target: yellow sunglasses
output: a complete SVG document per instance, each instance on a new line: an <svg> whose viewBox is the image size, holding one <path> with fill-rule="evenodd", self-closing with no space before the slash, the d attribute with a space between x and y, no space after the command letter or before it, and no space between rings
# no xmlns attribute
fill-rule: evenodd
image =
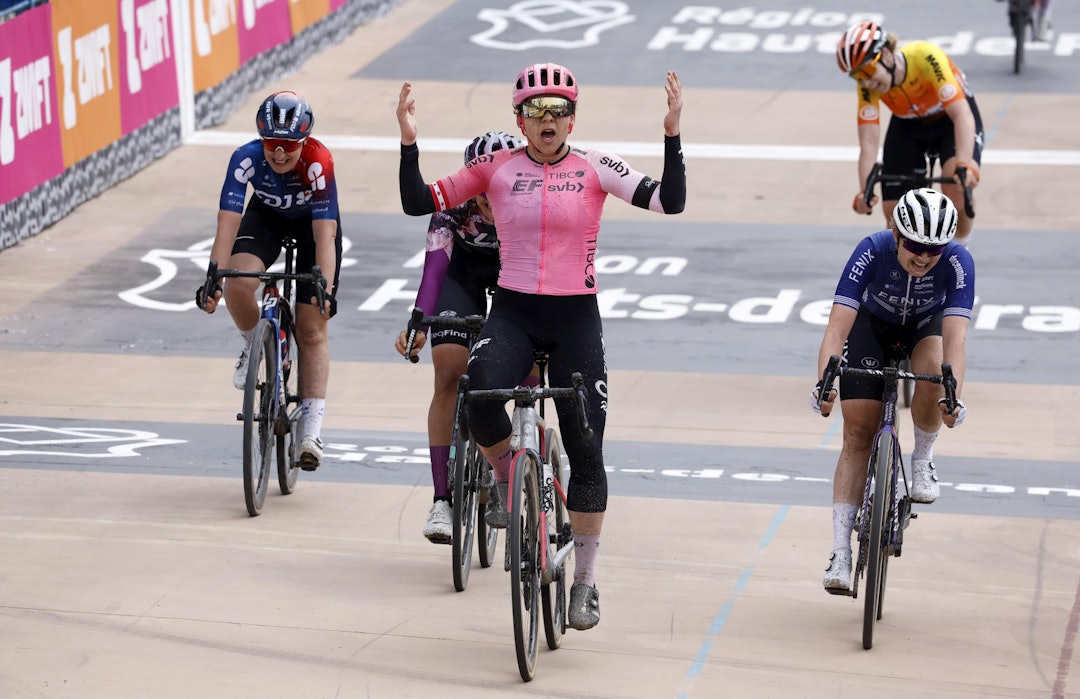
<svg viewBox="0 0 1080 699"><path fill-rule="evenodd" d="M526 100L520 106L520 112L524 117L535 118L543 117L545 112L550 112L554 118L565 117L575 114L575 103L561 96L535 96Z"/></svg>
<svg viewBox="0 0 1080 699"><path fill-rule="evenodd" d="M859 68L850 72L849 76L857 80L868 80L872 78L876 71L876 65L880 60L883 53L879 51L877 55L871 60L863 65Z"/></svg>

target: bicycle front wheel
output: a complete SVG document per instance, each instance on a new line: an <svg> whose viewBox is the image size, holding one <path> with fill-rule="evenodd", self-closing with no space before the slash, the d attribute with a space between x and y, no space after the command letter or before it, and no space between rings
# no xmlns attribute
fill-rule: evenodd
<svg viewBox="0 0 1080 699"><path fill-rule="evenodd" d="M470 571L473 546L476 532L477 512L476 463L470 458L472 449L471 440L463 439L460 433L454 445L454 456L451 466L453 528L452 533L452 569L455 589L460 592L466 588Z"/></svg>
<svg viewBox="0 0 1080 699"><path fill-rule="evenodd" d="M557 551L563 543L567 543L570 539L563 536L564 525L568 524L568 513L563 500L559 494L558 489L565 493L566 485L566 476L563 464L561 442L557 433L553 428L547 428L545 438L546 448L545 461L550 465L554 481L558 482L558 488L552 482L550 507L545 502L546 516L546 530L547 542L541 542L550 551ZM543 577L551 581L541 587L542 606L545 636L549 650L559 649L566 626L566 591L565 560L557 569L553 567L553 562L549 560L547 570ZM549 484L544 483L544 492L547 499ZM554 545L548 547L548 542Z"/></svg>
<svg viewBox="0 0 1080 699"><path fill-rule="evenodd" d="M260 513L265 497L269 479L273 450L276 444L274 429L274 394L277 389L275 334L273 326L268 320L262 319L256 327L249 358L242 413L244 426L243 473L245 500L249 516L256 516Z"/></svg>
<svg viewBox="0 0 1080 699"><path fill-rule="evenodd" d="M507 537L509 550L512 604L515 644L519 670L522 679L527 682L534 678L538 638L540 578L539 551L541 535L539 531L539 495L537 488L536 463L528 453L519 453L514 460L510 488L511 514Z"/></svg>
<svg viewBox="0 0 1080 699"><path fill-rule="evenodd" d="M300 469L298 459L294 458L294 452L298 447L297 430L300 411L298 404L294 410L289 410L289 405L299 402L298 387L299 364L298 359L298 347L292 325L291 314L284 305L281 319L282 331L285 335L287 351L282 358L282 376L284 383L283 395L280 399L282 421L277 426L277 468L279 488L283 496L294 492Z"/></svg>
<svg viewBox="0 0 1080 699"><path fill-rule="evenodd" d="M869 550L867 560L866 591L864 603L863 638L864 650L872 647L875 624L881 615L889 552L889 540L892 534L891 526L892 473L895 448L893 435L886 432L882 434L877 445L874 467L874 484L873 499L868 514L870 526Z"/></svg>

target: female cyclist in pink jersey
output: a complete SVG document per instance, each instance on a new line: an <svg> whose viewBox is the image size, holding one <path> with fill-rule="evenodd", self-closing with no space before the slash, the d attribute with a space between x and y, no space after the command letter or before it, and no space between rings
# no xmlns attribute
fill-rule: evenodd
<svg viewBox="0 0 1080 699"><path fill-rule="evenodd" d="M599 622L599 595L595 582L594 568L607 499L607 481L601 452L607 405L607 374L594 264L601 213L608 193L638 207L669 214L682 212L685 202L685 172L680 141L681 87L676 73L667 72L664 169L660 182L634 170L619 157L605 151L570 146L566 141L575 123L578 86L575 76L563 66L549 63L528 66L518 75L513 88L513 106L519 128L528 141L525 149L499 151L476 159L457 172L428 186L419 173L415 106L410 83L402 85L397 112L402 144L399 180L403 210L409 215L424 215L454 207L484 192L491 202L500 243L500 273L489 317L468 362L471 384L474 389L503 388L521 383L533 365L535 349L549 352L551 386L569 386L571 372L581 372L589 390L587 411L594 436L587 440L578 428L572 399L555 400L565 448L572 465L567 497L575 544L575 571L568 612L568 625L582 631ZM491 401L478 401L470 406L470 423L473 434L496 473L504 501L510 469L510 421L503 406Z"/></svg>

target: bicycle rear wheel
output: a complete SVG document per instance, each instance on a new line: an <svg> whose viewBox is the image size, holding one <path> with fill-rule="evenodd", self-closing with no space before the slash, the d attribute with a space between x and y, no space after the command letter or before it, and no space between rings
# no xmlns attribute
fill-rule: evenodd
<svg viewBox="0 0 1080 699"><path fill-rule="evenodd" d="M476 480L478 509L485 508L490 495L489 487L494 487L494 475L486 459L475 442L470 442L470 458L476 465ZM497 528L489 528L484 517L477 515L477 534L479 560L482 568L490 567L494 561L499 532Z"/></svg>
<svg viewBox="0 0 1080 699"><path fill-rule="evenodd" d="M510 487L511 515L506 542L509 548L512 603L515 645L520 675L525 682L534 678L538 638L540 578L540 571L538 558L540 542L539 521L539 495L537 488L536 463L528 453L519 453L514 460Z"/></svg>
<svg viewBox="0 0 1080 699"><path fill-rule="evenodd" d="M267 320L261 319L255 329L252 346L250 351L242 414L244 424L243 471L245 502L250 516L257 516L262 508L269 479L271 459L276 441L274 431L274 394L277 389L276 341L273 325Z"/></svg>
<svg viewBox="0 0 1080 699"><path fill-rule="evenodd" d="M298 360L298 349L292 325L291 315L286 306L282 306L281 331L285 333L287 352L282 359L282 375L284 383L284 394L280 399L282 421L277 424L277 468L279 489L284 496L294 491L300 470L298 460L294 458L293 452L298 446L297 422L300 414L299 407L290 411L288 406L299 401L298 388L299 365Z"/></svg>
<svg viewBox="0 0 1080 699"><path fill-rule="evenodd" d="M454 586L457 591L462 591L466 588L470 571L473 546L476 532L477 514L476 462L471 458L472 447L471 440L463 439L459 433L454 445L451 476L452 482L452 516L453 520L452 541L452 565Z"/></svg>
<svg viewBox="0 0 1080 699"><path fill-rule="evenodd" d="M545 636L549 650L559 649L566 626L567 595L566 591L565 560L556 570L549 559L545 579L551 579L549 583L541 585L541 593ZM562 499L552 484L552 506L547 507L546 528L547 540L555 545L548 547L548 551L557 550L562 543L566 543L561 536L564 526L568 521L568 512ZM551 467L553 477L565 493L566 487L566 475L563 466L561 442L557 433L553 428L547 428L545 439L546 449L545 460ZM547 541L541 544L547 547Z"/></svg>
<svg viewBox="0 0 1080 699"><path fill-rule="evenodd" d="M894 455L894 437L885 431L881 436L876 448L876 457L874 465L874 491L872 505L868 514L870 521L869 549L867 558L866 591L864 603L863 636L863 648L868 649L872 648L875 623L881 617L883 596L889 552L888 541L892 534L891 527L892 472Z"/></svg>

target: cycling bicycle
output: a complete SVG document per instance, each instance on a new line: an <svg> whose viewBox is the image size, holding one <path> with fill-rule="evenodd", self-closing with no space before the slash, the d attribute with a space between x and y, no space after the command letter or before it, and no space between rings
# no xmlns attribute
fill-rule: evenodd
<svg viewBox="0 0 1080 699"><path fill-rule="evenodd" d="M819 408L823 397L829 395L836 377L845 375L881 377L884 381L882 416L869 461L863 501L857 513L858 551L850 595L857 599L859 580L865 570L866 578L863 624L863 647L868 650L872 647L875 622L882 617L888 562L890 557L901 555L904 531L917 514L911 511L911 503L897 430L897 413L896 408L898 380L925 381L944 385L946 406L951 412L956 406L956 382L949 363L943 363L941 375L914 374L898 368L900 354L894 347L888 366L882 369L866 369L841 365L839 356L831 356L822 377L823 382L817 401ZM902 483L903 494L898 493Z"/></svg>
<svg viewBox="0 0 1080 699"><path fill-rule="evenodd" d="M956 182L953 178L932 175L934 164L938 159L938 153L926 153L926 167L913 169L910 174L887 174L882 172L882 163L876 163L867 178L864 190L864 201L869 206L874 194L875 184L906 184L912 189L932 186L934 184ZM914 385L914 381L903 379L901 384L903 403L904 407L910 407ZM970 187L964 187L965 211L969 218L974 218L975 215ZM910 360L904 357L899 367L903 371L910 372ZM966 168L959 167L955 170L962 181L966 175Z"/></svg>
<svg viewBox="0 0 1080 699"><path fill-rule="evenodd" d="M508 506L510 517L506 541L505 569L510 572L515 643L519 673L525 682L534 678L541 610L548 649L559 649L566 626L567 601L565 563L575 545L566 504L568 469L563 460L561 441L556 430L547 426L543 414L543 401L548 398L575 398L579 427L587 439L593 434L588 424L584 381L580 373L572 374L571 387L553 388L543 386L545 354L538 352L536 358L541 367L541 385L537 387L520 386L510 389L469 390L468 375L461 377L463 401L484 400L513 401L511 447L514 452L511 468Z"/></svg>
<svg viewBox="0 0 1080 699"><path fill-rule="evenodd" d="M1033 38L1036 34L1033 8L1034 0L1007 0L1008 4L1007 10L1010 25L1015 42L1013 70L1015 74L1020 74L1023 62L1026 42L1029 29Z"/></svg>
<svg viewBox="0 0 1080 699"><path fill-rule="evenodd" d="M467 419L462 410L464 401L463 392L459 384L449 458L449 482L451 487L452 533L452 568L454 587L459 592L466 588L471 567L472 551L475 541L481 541L478 553L481 568L490 567L494 558L498 537L498 530L487 526L485 519L477 514L492 496L495 485L493 471L469 433ZM412 354L416 333L424 326L436 329L450 329L468 333L468 347L472 347L485 321L484 316L423 316L421 309L414 309L409 322L405 356L414 364L420 358Z"/></svg>
<svg viewBox="0 0 1080 699"><path fill-rule="evenodd" d="M324 312L326 280L316 264L309 273L293 273L296 240L285 237L285 268L283 272L249 272L231 269L219 270L216 261L210 260L201 298L212 298L220 279L232 277L256 278L263 282L259 320L254 330L242 407L236 418L243 423L243 472L245 503L250 516L258 516L263 505L269 479L271 457L276 446L278 482L282 494L287 495L294 490L299 471L299 462L294 452L299 442L298 429L300 412L298 385L299 363L292 308L292 284L303 282L315 284L320 313ZM278 281L283 282L283 290L278 289Z"/></svg>

